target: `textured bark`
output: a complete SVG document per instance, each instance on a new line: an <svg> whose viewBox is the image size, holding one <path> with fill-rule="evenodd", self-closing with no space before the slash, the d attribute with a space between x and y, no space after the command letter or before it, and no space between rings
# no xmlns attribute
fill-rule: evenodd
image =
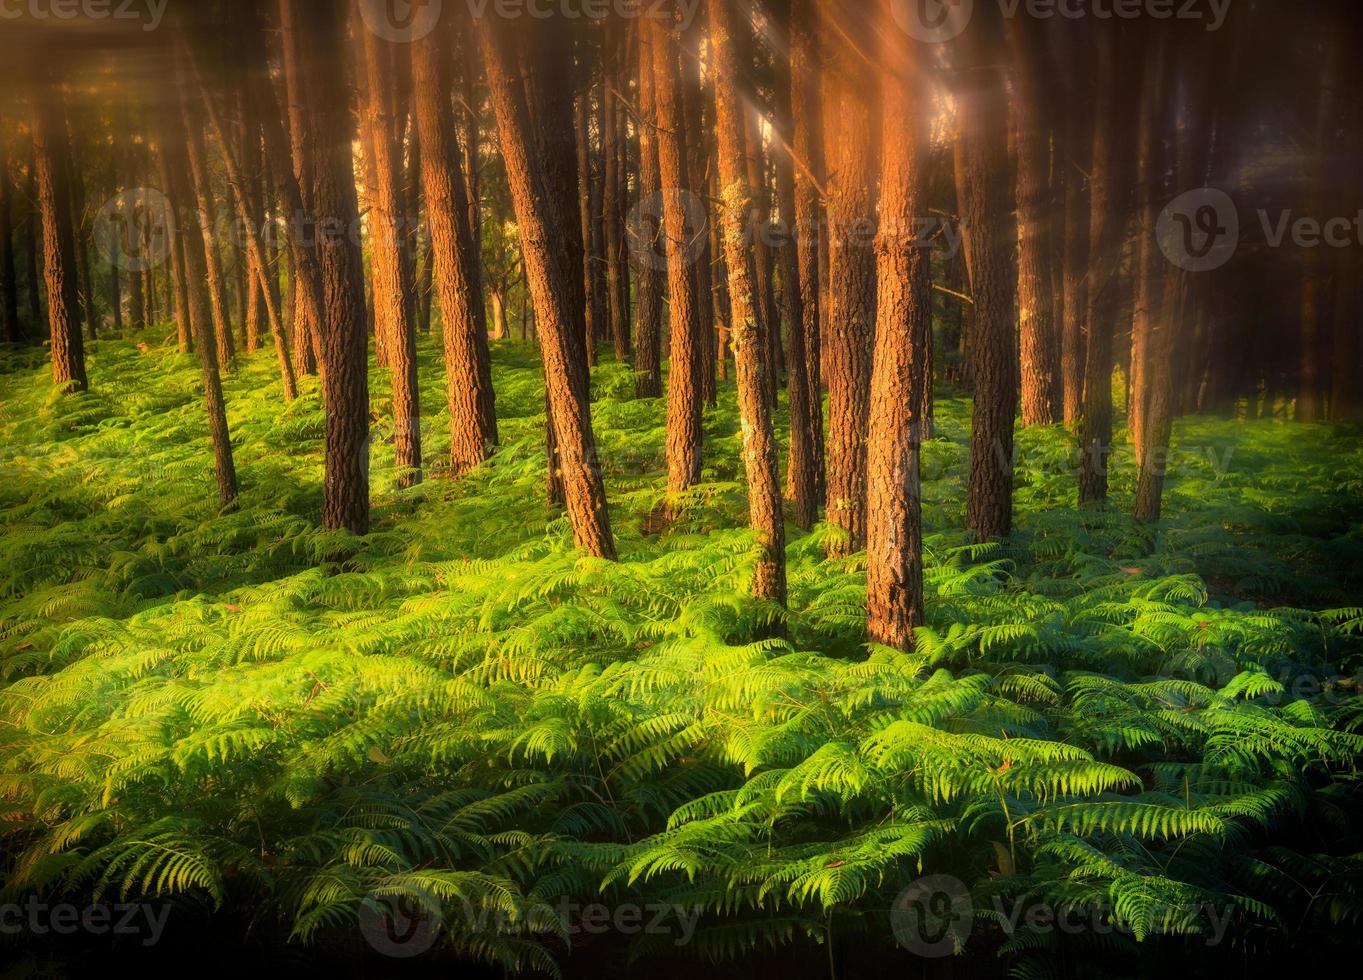
<svg viewBox="0 0 1363 980"><path fill-rule="evenodd" d="M551 186L539 161L529 153L539 138L532 130L523 88L513 81L514 57L507 27L492 17L477 17L477 26L499 131L501 149L519 227L525 268L535 306L553 427L569 516L577 546L597 557L614 559L615 553L603 482L592 429L582 337L574 331L570 278L576 275L557 247L563 238L560 209L551 206Z"/></svg>
<svg viewBox="0 0 1363 980"><path fill-rule="evenodd" d="M448 406L451 428L451 468L457 476L487 460L497 441L496 413L488 410L494 405L486 333L479 344L479 327L473 310L474 288L469 273L474 260L466 215L468 204L462 171L457 162L453 112L447 97L451 72L446 38L438 31L415 43L414 54L415 111L422 145L428 150L422 154L422 176L430 241L430 261L435 267L435 285L439 291Z"/></svg>
<svg viewBox="0 0 1363 980"><path fill-rule="evenodd" d="M326 459L323 518L326 527L366 534L370 525L368 367L363 262L355 232L359 219L352 159L353 128L344 76L310 94L308 101L315 154L313 207L317 223L317 255L322 285L323 392L326 411ZM313 69L345 65L344 11L325 0L313 0L299 8L309 17L304 61Z"/></svg>
<svg viewBox="0 0 1363 980"><path fill-rule="evenodd" d="M472 247L469 275L472 289L472 306L480 343L485 346L488 330L485 296L486 292L482 260L482 229L480 156L482 141L480 111L482 103L477 88L480 55L477 40L470 21L463 21L460 41L460 57L456 66L462 126L462 168L468 199L466 223ZM484 408L485 414L494 414L495 407L489 402Z"/></svg>
<svg viewBox="0 0 1363 980"><path fill-rule="evenodd" d="M12 210L11 201L12 197L8 150L4 137L0 135L0 340L17 344L22 338L18 312L18 298L15 259L13 245Z"/></svg>
<svg viewBox="0 0 1363 980"><path fill-rule="evenodd" d="M217 346L209 333L213 322L205 298L206 269L203 238L193 230L189 221L179 219L186 215L182 203L194 197L186 186L186 178L191 168L185 154L187 146L192 142L180 128L189 121L182 99L179 110L167 110L161 124L161 147L157 157L163 189L172 204L177 219L166 229L175 265L180 267L172 292L177 319L187 321L194 337L194 347L198 355L220 504L227 508L239 493L217 358Z"/></svg>
<svg viewBox="0 0 1363 980"><path fill-rule="evenodd" d="M760 334L764 340L762 355L764 360L767 397L774 410L777 403L778 377L777 347L779 343L780 318L775 305L774 264L770 238L770 208L766 186L764 156L757 108L754 104L745 114L745 139L748 182L753 196L753 207L750 234L753 243L757 316ZM739 51L740 62L746 66L751 61L749 51Z"/></svg>
<svg viewBox="0 0 1363 980"><path fill-rule="evenodd" d="M827 12L833 19L821 30L832 49L824 86L824 115L828 170L828 242L827 329L824 348L826 382L828 387L827 518L843 532L830 541L830 554L837 556L855 553L865 546L866 466L865 450L869 408L869 392L875 311L875 257L869 236L875 224L871 94L874 90L870 65L864 58L867 10L849 7Z"/></svg>
<svg viewBox="0 0 1363 980"><path fill-rule="evenodd" d="M1017 304L1019 339L1022 423L1027 426L1051 424L1058 420L1060 408L1053 400L1059 357L1054 348L1052 258L1049 131L1043 118L1044 96L1041 78L1040 50L1043 40L1028 17L1009 20L1009 40L1017 75L1017 91L1013 99L1017 168L1018 257Z"/></svg>
<svg viewBox="0 0 1363 980"><path fill-rule="evenodd" d="M691 193L684 138L679 73L679 54L676 42L660 22L650 19L658 127L658 152L663 195L664 229L670 309L670 366L667 419L667 461L669 494L680 494L700 481L702 450L702 417L700 333L693 262L694 253L688 250L689 235L695 232L687 227L687 199Z"/></svg>
<svg viewBox="0 0 1363 980"><path fill-rule="evenodd" d="M391 45L370 31L362 31L364 43L368 124L376 177L369 220L372 271L376 290L377 333L387 338L387 363L391 378L396 463L399 487L410 487L422 482L420 422L411 267L407 259L405 220L406 203L402 185L401 124L392 111L394 76Z"/></svg>
<svg viewBox="0 0 1363 980"><path fill-rule="evenodd" d="M801 322L791 324L792 335L798 328L802 332L806 366L806 381L811 400L813 444L811 450L816 483L814 508L824 503L826 484L823 408L821 310L825 300L821 293L820 270L824 221L822 186L826 179L824 163L817 21L814 0L790 0L790 51L792 110L791 140L796 160L794 218L796 225Z"/></svg>
<svg viewBox="0 0 1363 980"><path fill-rule="evenodd" d="M1111 385L1119 255L1127 218L1130 154L1124 138L1129 122L1123 115L1130 108L1118 89L1133 81L1118 74L1119 43L1110 25L1100 25L1098 33L1100 44L1090 192L1090 254L1087 299L1088 338L1085 362L1083 411L1080 426L1081 461L1079 498L1081 505L1106 499L1108 487L1108 458L1111 452L1113 407Z"/></svg>
<svg viewBox="0 0 1363 980"><path fill-rule="evenodd" d="M708 168L712 165L713 149L709 134L714 127L706 125L707 114L712 113L713 99L709 99L700 74L700 47L705 29L704 18L697 16L681 37L681 94L689 186L696 195L697 214L704 213L706 227L690 229L696 238L693 247L695 254L693 265L698 330L700 389L702 402L713 407L718 403L715 382L717 350L715 324L713 280L713 250L710 231L709 198L704 193Z"/></svg>
<svg viewBox="0 0 1363 980"><path fill-rule="evenodd" d="M192 53L187 56L194 69L194 74L212 130L218 142L228 180L237 208L237 214L245 239L252 291L264 301L278 364L284 397L287 403L297 398L297 387L277 297L268 287L268 267L255 203L247 177L230 142L221 114L196 65ZM190 110L187 101L181 107L187 130L199 126L199 118ZM195 147L192 139L190 145L191 170L205 170L205 161L194 159Z"/></svg>
<svg viewBox="0 0 1363 980"><path fill-rule="evenodd" d="M665 276L661 267L666 265L666 246L660 251L663 235L658 207L664 199L660 176L654 72L654 31L644 24L639 36L638 130L640 165L638 176L640 205L637 219L629 233L636 237L635 252L640 259L636 273L637 297L635 308L635 391L638 398L656 398L662 395L661 351L662 296ZM583 214L583 230L590 233L590 218ZM656 43L667 43L661 36ZM584 333L591 336L590 326Z"/></svg>
<svg viewBox="0 0 1363 980"><path fill-rule="evenodd" d="M978 542L1007 537L1012 528L1014 420L1017 407L1017 352L1015 334L1016 265L1015 254L1016 231L1011 220L1015 200L1007 147L1007 106L1004 82L1000 69L1000 39L991 34L987 23L962 36L959 53L958 126L955 159L958 206L967 271L973 303L970 363L974 386L970 464L965 523Z"/></svg>
<svg viewBox="0 0 1363 980"><path fill-rule="evenodd" d="M818 517L818 472L822 465L818 390L810 385L805 347L805 320L801 282L801 248L806 246L797 235L792 221L797 212L796 165L791 152L793 144L793 94L789 61L777 58L774 107L776 138L774 153L776 168L777 205L783 226L778 252L783 310L789 333L788 381L790 428L787 496L793 501L796 525L808 531ZM791 50L790 0L776 0L771 6L777 50Z"/></svg>
<svg viewBox="0 0 1363 980"><path fill-rule="evenodd" d="M70 152L59 77L49 55L45 64L35 65L35 83L31 98L32 110L33 169L43 230L43 271L47 294L50 347L54 384L69 392L86 391L88 383L79 317L75 247L69 179Z"/></svg>
<svg viewBox="0 0 1363 980"><path fill-rule="evenodd" d="M868 632L873 641L906 651L914 648L914 629L924 622L920 474L923 392L931 376L928 337L932 328L931 251L914 245L916 217L927 212L924 178L928 155L928 131L923 79L914 72L908 40L893 25L890 4L895 0L881 0L885 18L881 56L884 103L881 161L881 201L877 251L877 330L873 363L868 448L867 556Z"/></svg>
<svg viewBox="0 0 1363 980"><path fill-rule="evenodd" d="M1336 258L1338 264L1335 277L1334 318L1332 336L1332 383L1330 401L1330 417L1336 421L1363 421L1363 400L1360 396L1359 377L1363 367L1360 363L1360 317L1359 288L1363 273L1357 248L1341 249Z"/></svg>
<svg viewBox="0 0 1363 980"><path fill-rule="evenodd" d="M786 599L785 530L773 432L762 351L764 343L755 309L753 256L748 245L754 206L744 159L745 102L741 89L739 52L748 48L739 33L747 34L747 21L736 11L738 0L710 0L711 53L715 78L717 146L721 192L720 208L732 311L732 341L735 352L739 407L742 423L742 451L748 486L750 521L757 538L759 553L754 583L755 596L784 605Z"/></svg>

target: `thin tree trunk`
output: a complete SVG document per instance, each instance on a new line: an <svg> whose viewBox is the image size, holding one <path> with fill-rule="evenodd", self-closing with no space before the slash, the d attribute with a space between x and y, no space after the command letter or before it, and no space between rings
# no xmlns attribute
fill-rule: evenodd
<svg viewBox="0 0 1363 980"><path fill-rule="evenodd" d="M778 253L785 318L789 331L788 384L789 394L790 440L787 494L794 503L796 525L808 531L817 519L821 421L819 393L810 383L805 345L805 317L801 284L801 248L808 246L797 234L793 219L797 213L796 165L791 152L793 144L793 97L790 61L778 59L775 87L775 114L776 131L773 153L776 165L777 204L783 226ZM778 50L791 50L791 0L777 0L771 6Z"/></svg>
<svg viewBox="0 0 1363 980"><path fill-rule="evenodd" d="M4 137L0 135L0 339L12 343L18 343L22 337L18 314L18 299L12 225L12 197L8 150Z"/></svg>
<svg viewBox="0 0 1363 980"><path fill-rule="evenodd" d="M1300 312L1300 364L1296 411L1296 420L1304 422L1321 421L1325 416L1323 393L1329 386L1321 360L1324 347L1322 326L1328 306L1327 297L1329 286L1322 247L1304 249ZM1338 123L1336 116L1343 41L1339 34L1333 34L1327 42L1325 61L1320 79L1320 92L1317 103L1312 174L1310 178L1310 215L1321 215L1324 207L1324 193L1327 176L1326 159L1334 149L1334 135Z"/></svg>
<svg viewBox="0 0 1363 980"><path fill-rule="evenodd" d="M237 217L242 226L253 295L258 291L265 304L267 317L274 344L285 402L292 402L297 396L297 386L277 297L269 288L265 249L261 240L260 223L255 217L257 208L244 172L229 139L229 133L192 53L186 48L186 56L192 68L212 130L218 142L232 195L237 205ZM189 146L191 171L198 172L206 170L206 161L194 155L201 149L191 137ZM198 117L190 112L187 101L183 106L184 122L187 130L199 126Z"/></svg>
<svg viewBox="0 0 1363 980"><path fill-rule="evenodd" d="M556 225L567 209L553 207L551 183L530 150L538 143L538 134L532 132L524 90L512 77L517 61L509 52L509 29L494 17L483 16L476 18L494 109L497 117L501 149L516 214L529 286L537 309L537 323L569 517L577 546L597 557L614 559L615 552L601 471L592 430L585 361L580 335L574 332L570 277L577 274L564 260L559 245L564 239L564 230Z"/></svg>
<svg viewBox="0 0 1363 980"><path fill-rule="evenodd" d="M759 548L754 585L755 597L786 605L785 530L773 432L762 351L764 343L755 309L753 258L748 239L755 204L747 180L745 158L745 109L739 52L746 50L747 19L735 9L737 0L710 0L709 13L712 67L715 74L717 144L721 187L720 209L732 307L732 338L736 359L744 467L748 486L750 520Z"/></svg>
<svg viewBox="0 0 1363 980"><path fill-rule="evenodd" d="M659 245L662 234L662 220L657 207L665 206L666 194L660 181L658 113L655 93L654 43L666 44L666 38L643 23L639 39L638 127L640 164L638 179L640 205L636 212L638 217L628 232L635 237L637 300L635 307L635 391L638 398L656 398L661 396L661 331L664 270L667 264L666 247L660 252ZM590 218L583 214L583 231L590 232ZM674 349L673 370L677 368ZM590 325L584 335L591 336Z"/></svg>
<svg viewBox="0 0 1363 980"><path fill-rule="evenodd" d="M186 149L194 143L185 132L176 131L192 122L184 109L182 92L180 109L166 109L161 128L161 145L158 160L162 184L177 217L166 230L170 236L173 262L181 267L172 288L177 320L188 323L194 335L194 346L198 354L220 504L225 508L233 503L238 494L238 485L217 358L217 347L209 332L213 324L204 298L206 240L190 231L190 222L177 219L186 213L182 204L190 195L185 186L187 172L192 170L192 163L185 158Z"/></svg>
<svg viewBox="0 0 1363 980"><path fill-rule="evenodd" d="M202 239L206 265L205 272L212 318L214 340L220 369L229 369L234 356L234 348L224 278L215 233L216 221L210 176L207 167L207 158L202 131L187 121L185 132L198 226Z"/></svg>
<svg viewBox="0 0 1363 980"><path fill-rule="evenodd" d="M823 504L826 490L822 369L821 309L826 299L821 294L820 271L824 222L822 194L825 180L822 108L820 101L820 65L817 35L817 15L813 0L791 0L791 37L792 145L796 161L794 214L799 267L799 289L802 320L791 324L792 335L797 329L802 333L812 420L812 463L815 473L814 509Z"/></svg>

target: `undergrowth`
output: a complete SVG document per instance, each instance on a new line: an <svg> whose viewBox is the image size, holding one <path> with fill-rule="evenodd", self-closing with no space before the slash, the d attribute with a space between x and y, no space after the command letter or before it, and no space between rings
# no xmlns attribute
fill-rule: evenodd
<svg viewBox="0 0 1363 980"><path fill-rule="evenodd" d="M698 909L694 937L646 933L620 941L619 957L749 962L778 948L832 944L831 963L859 948L908 959L894 900L921 874L955 875L970 891L974 917L964 952L1028 977L1059 969L1062 943L1113 963L1147 943L1224 944L1249 954L1337 940L1363 913L1359 803L1363 437L1329 426L1191 419L1179 423L1164 523L1152 532L1126 518L1135 474L1128 452L1115 458L1111 507L1077 509L1072 439L1059 427L1019 433L1017 532L1006 544L973 547L961 529L968 446L968 401L943 391L936 438L923 451L928 620L911 655L864 644L864 556L826 561L823 527L790 541L790 613L754 602L733 390L706 417L706 473L667 535L649 534L663 491L664 404L634 399L628 369L608 362L594 372L594 417L622 560L615 565L574 554L565 519L544 503L543 386L533 348L497 347L494 374L504 444L488 466L457 483L438 471L448 445L436 345L421 344L427 481L411 491L396 490L385 378L372 372L374 532L356 541L320 528L323 421L315 379L287 406L264 353L226 377L228 415L243 493L234 510L217 511L196 364L149 336L93 344L90 394L58 397L36 350L0 353L0 670L0 812L8 857L0 898L158 899L209 917L231 911L254 932L321 947L353 937L365 909L400 898L441 919L446 951L517 970L572 970L575 940L552 910L564 901ZM1070 936L1009 920L1014 909L1080 912L1105 925Z"/></svg>

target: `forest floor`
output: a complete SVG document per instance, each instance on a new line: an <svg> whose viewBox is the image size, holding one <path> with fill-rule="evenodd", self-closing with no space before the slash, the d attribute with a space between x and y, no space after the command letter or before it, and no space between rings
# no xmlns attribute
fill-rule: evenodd
<svg viewBox="0 0 1363 980"><path fill-rule="evenodd" d="M414 951L529 970L610 973L631 957L673 962L786 962L785 975L914 976L966 955L983 970L1039 976L1063 962L1129 975L1137 953L1149 971L1331 946L1363 916L1358 757L1363 751L1363 434L1349 427L1191 418L1177 422L1164 524L1151 531L1128 517L1136 467L1119 430L1110 507L1077 509L1075 442L1060 426L1019 431L1015 535L1006 543L973 547L963 529L970 402L940 391L936 438L923 448L927 619L913 655L865 646L864 558L825 560L826 527L789 541L790 613L754 601L733 387L706 416L705 475L667 534L653 534L664 488L664 400L635 400L629 369L607 361L593 373L594 419L621 561L615 565L574 554L565 518L545 503L544 394L535 349L509 342L493 349L501 450L482 470L456 483L439 473L448 446L438 345L420 342L425 483L396 489L386 375L372 370L374 530L362 540L320 529L323 419L315 378L287 405L266 351L223 376L241 494L235 510L218 512L196 359L161 347L161 334L91 344L91 394L56 397L41 349L0 351L0 827L7 856L0 902L134 903L168 911L163 947L235 930L266 950L379 962ZM101 941L34 931L0 938L39 964ZM401 948L383 917L396 907L431 929ZM924 929L919 897L956 895L936 933ZM143 931L119 947L140 955L153 935Z"/></svg>

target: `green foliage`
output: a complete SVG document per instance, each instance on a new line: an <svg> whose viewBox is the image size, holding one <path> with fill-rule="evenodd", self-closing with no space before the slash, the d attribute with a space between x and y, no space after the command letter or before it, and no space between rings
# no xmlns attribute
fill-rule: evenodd
<svg viewBox="0 0 1363 980"><path fill-rule="evenodd" d="M574 554L565 520L543 504L543 390L533 350L499 345L494 369L505 444L489 465L456 484L438 472L446 448L438 358L424 342L421 375L431 479L415 490L396 490L383 376L373 372L375 531L350 542L319 528L322 418L315 381L285 406L265 355L245 362L225 383L243 497L234 511L217 512L195 363L165 349L105 340L92 345L93 394L56 398L31 351L0 353L0 597L0 818L10 854L2 894L159 896L212 909L230 905L303 944L352 930L366 903L403 899L441 915L457 952L511 969L553 971L563 946L558 901L661 903L701 912L695 941L682 949L644 934L632 952L728 959L849 931L891 948L886 909L920 873L951 873L969 884L983 924L994 897L1097 914L1135 938L1205 933L1207 907L1233 908L1230 936L1247 946L1328 933L1363 912L1356 793L1363 701L1358 697L1363 439L1342 429L1192 419L1178 426L1166 524L1152 535L1124 518L1135 470L1118 454L1112 509L1076 509L1070 438L1058 428L1020 433L1018 533L1006 544L973 547L960 530L969 406L943 393L938 438L924 449L928 618L912 655L864 644L864 556L826 561L823 527L790 542L790 613L754 602L732 390L707 418L706 481L683 501L684 519L660 539L649 520L663 499L663 405L634 399L626 367L606 363L595 373L595 418L623 561L609 564ZM999 950L1022 976L1044 974L1053 934L981 931L969 951Z"/></svg>

